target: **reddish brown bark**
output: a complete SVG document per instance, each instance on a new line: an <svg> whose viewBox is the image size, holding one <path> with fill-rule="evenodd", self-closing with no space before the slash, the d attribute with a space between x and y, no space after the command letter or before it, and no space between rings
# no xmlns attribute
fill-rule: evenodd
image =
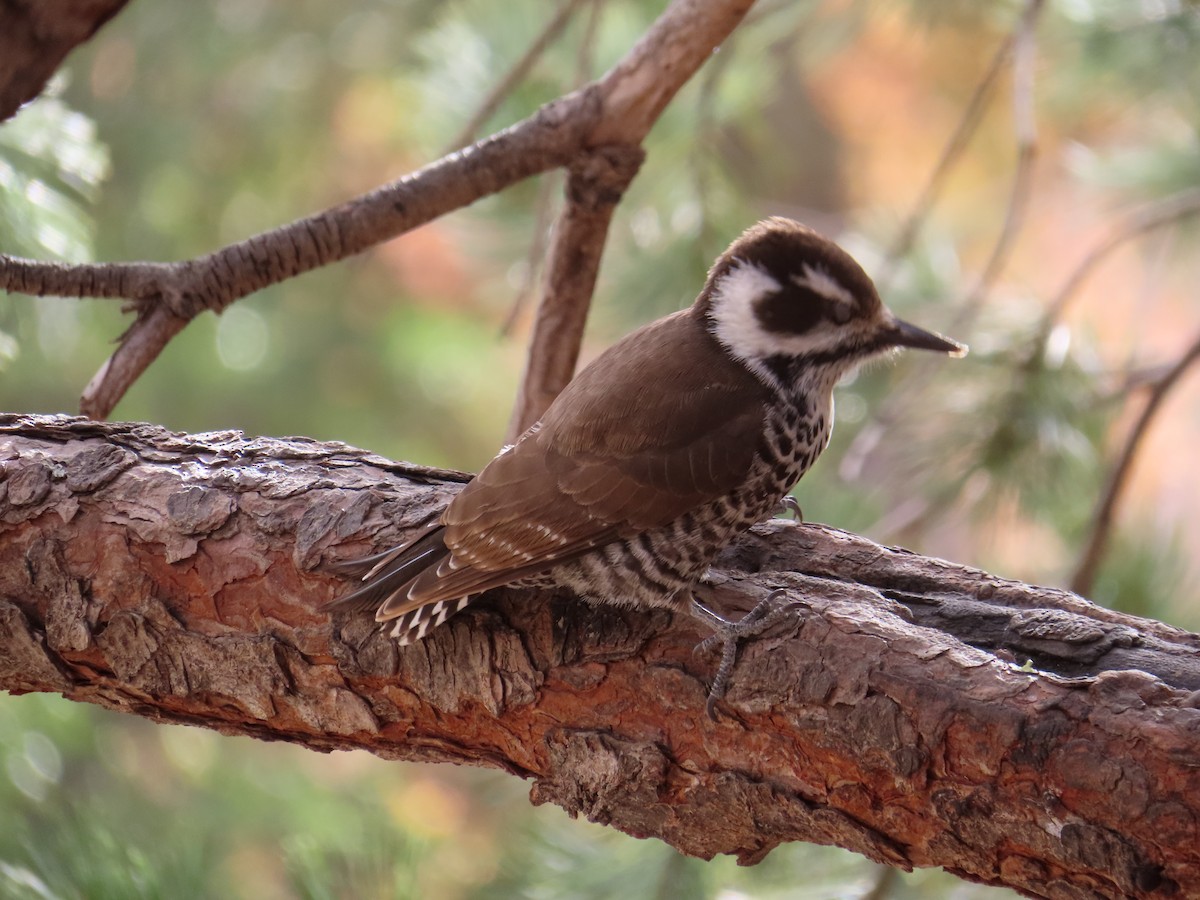
<svg viewBox="0 0 1200 900"><path fill-rule="evenodd" d="M321 564L392 542L443 504L462 476L390 462L343 445L245 438L236 433L187 436L144 425L106 425L79 419L6 416L0 420L0 685L13 692L43 690L164 721L178 721L326 750L361 746L385 757L491 765L532 780L532 798L703 857L726 852L752 863L784 840L837 844L898 867L941 865L967 878L1047 897L1200 896L1200 638L1159 623L1098 609L1077 597L888 548L821 526L768 522L726 554L719 576L732 606L744 608L768 587L787 587L805 605L793 624L745 649L718 724L704 717L705 686L715 660L693 655L699 627L691 620L586 607L567 598L529 592L497 592L411 648L398 649L361 618L328 618L319 605L345 589Z"/></svg>

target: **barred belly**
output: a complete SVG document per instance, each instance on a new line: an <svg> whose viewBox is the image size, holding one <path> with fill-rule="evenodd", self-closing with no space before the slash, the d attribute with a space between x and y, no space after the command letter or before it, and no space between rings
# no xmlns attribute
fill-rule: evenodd
<svg viewBox="0 0 1200 900"><path fill-rule="evenodd" d="M831 411L821 411L806 417L803 408L791 404L765 425L755 464L741 488L660 528L614 542L554 568L542 575L521 580L521 586L562 586L589 602L631 607L652 606L682 608L690 602L692 590L729 543L749 527L770 517L827 443L831 428Z"/></svg>

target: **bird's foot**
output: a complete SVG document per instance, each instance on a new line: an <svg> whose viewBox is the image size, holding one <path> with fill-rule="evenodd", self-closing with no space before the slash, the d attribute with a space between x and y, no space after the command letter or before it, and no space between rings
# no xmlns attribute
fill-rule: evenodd
<svg viewBox="0 0 1200 900"><path fill-rule="evenodd" d="M778 508L775 514L776 517L785 517L791 514L795 521L802 524L804 522L803 513L800 505L793 495L788 494L782 497L779 502Z"/></svg>
<svg viewBox="0 0 1200 900"><path fill-rule="evenodd" d="M711 685L706 705L706 711L710 719L717 721L716 705L725 695L736 661L739 644L743 641L757 636L790 615L804 604L794 601L777 606L776 601L787 592L778 588L772 591L747 614L737 621L726 619L692 597L691 613L714 628L714 634L697 644L694 652L706 652L720 643L722 650L721 659Z"/></svg>

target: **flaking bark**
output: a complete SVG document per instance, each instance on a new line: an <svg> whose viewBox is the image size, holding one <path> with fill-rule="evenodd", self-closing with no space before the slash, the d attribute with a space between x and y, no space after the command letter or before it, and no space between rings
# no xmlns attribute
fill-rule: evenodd
<svg viewBox="0 0 1200 900"><path fill-rule="evenodd" d="M1045 897L1200 896L1200 638L1159 623L1096 608L1080 598L879 545L823 526L768 522L726 553L718 576L732 612L776 586L804 604L794 623L745 648L718 724L704 717L705 686L715 660L691 653L702 633L691 619L587 607L564 596L498 591L415 646L399 650L362 617L329 617L320 606L346 588L325 566L395 542L444 504L466 476L393 462L344 445L245 437L235 432L188 436L146 425L108 424L61 417L0 416L0 687L13 692L48 691L162 721L182 722L325 750L362 748L388 758L465 763L499 768L532 780L532 798L704 858L727 852L750 864L786 840L837 844L896 867L942 865L963 877Z"/></svg>

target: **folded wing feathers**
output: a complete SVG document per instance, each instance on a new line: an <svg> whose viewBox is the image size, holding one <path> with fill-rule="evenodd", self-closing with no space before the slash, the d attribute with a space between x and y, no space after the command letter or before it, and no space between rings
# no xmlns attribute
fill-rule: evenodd
<svg viewBox="0 0 1200 900"><path fill-rule="evenodd" d="M674 384L670 403L659 402L665 393L646 392L640 381L608 385L606 379L633 377L617 370L586 385L573 383L537 429L496 457L427 530L408 545L339 567L344 571L365 572L364 585L334 605L377 608L377 621L395 620L390 632L402 643L415 641L465 606L476 594L544 571L597 548L661 526L733 489L745 475L754 449L751 437L760 433L762 385L737 366L724 373L698 372L680 362L665 376ZM683 341L703 341L709 338L693 333L679 314L636 338L670 363L677 355L667 352ZM632 427L616 430L595 401L601 387L629 394Z"/></svg>

